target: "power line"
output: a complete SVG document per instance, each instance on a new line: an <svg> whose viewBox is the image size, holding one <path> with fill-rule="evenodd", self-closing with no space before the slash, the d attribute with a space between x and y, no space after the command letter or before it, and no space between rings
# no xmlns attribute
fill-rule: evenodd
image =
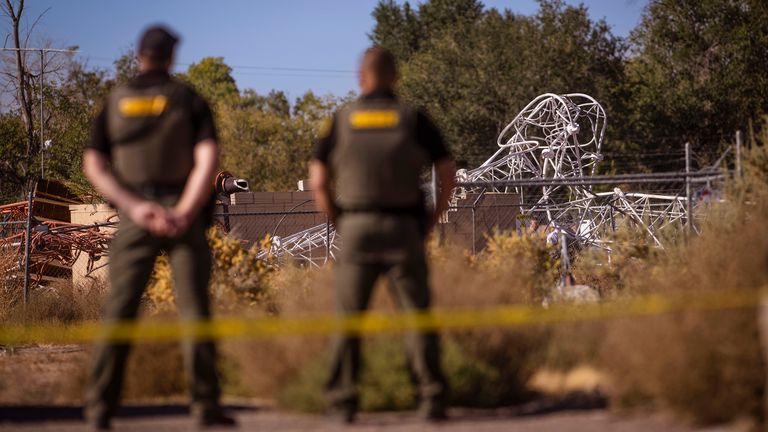
<svg viewBox="0 0 768 432"><path fill-rule="evenodd" d="M352 76L330 75L326 75L286 73L276 73L243 72L233 71L232 75L239 76L254 76L277 77L290 77L313 78L321 78L344 79L352 79Z"/></svg>
<svg viewBox="0 0 768 432"><path fill-rule="evenodd" d="M353 70L316 68L306 67L294 67L272 66L240 65L226 65L234 70L239 69L281 72L308 72L324 74L334 74L353 75L357 72ZM96 60L96 61L113 63L116 59L112 59L103 57L86 57L87 60ZM174 65L179 66L190 66L194 63L178 62L174 62ZM245 72L237 72L242 74Z"/></svg>

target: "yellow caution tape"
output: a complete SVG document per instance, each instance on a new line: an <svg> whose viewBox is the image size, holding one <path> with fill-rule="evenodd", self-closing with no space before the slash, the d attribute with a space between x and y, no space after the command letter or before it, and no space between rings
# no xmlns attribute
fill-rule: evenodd
<svg viewBox="0 0 768 432"><path fill-rule="evenodd" d="M77 343L99 341L123 342L136 341L157 342L193 338L203 339L245 337L268 337L286 335L311 335L340 333L365 334L389 332L453 330L476 328L507 327L565 322L592 321L634 316L650 316L674 312L731 310L758 306L763 298L757 289L721 292L691 293L686 295L637 297L601 303L580 305L557 305L547 308L517 305L480 309L435 310L431 312L387 314L374 312L346 317L333 316L277 317L251 319L227 318L194 322L147 322L129 321L113 323L90 322L68 325L3 326L0 330L0 344L10 345L24 343Z"/></svg>

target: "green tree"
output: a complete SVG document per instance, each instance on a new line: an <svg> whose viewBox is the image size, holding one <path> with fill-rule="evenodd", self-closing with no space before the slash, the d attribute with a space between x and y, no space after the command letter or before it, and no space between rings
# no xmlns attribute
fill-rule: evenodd
<svg viewBox="0 0 768 432"><path fill-rule="evenodd" d="M191 64L185 74L181 74L180 78L186 81L191 85L204 97L213 104L222 103L231 103L239 99L239 92L232 74L232 68L225 63L222 57L205 57L200 62Z"/></svg>
<svg viewBox="0 0 768 432"><path fill-rule="evenodd" d="M21 185L23 185L25 180L25 165L26 159L23 152L18 150L25 141L25 127L20 115L16 112L0 113L0 152L3 156L0 160L0 203L11 201L15 201L21 199Z"/></svg>
<svg viewBox="0 0 768 432"><path fill-rule="evenodd" d="M496 150L496 137L501 130L533 97L546 92L560 93L581 92L591 94L608 107L623 107L619 83L623 80L624 43L612 34L604 21L591 21L585 6L572 7L559 0L540 1L540 12L531 17L493 9L483 10L480 2L467 0L455 2L432 0L421 4L415 18L419 31L410 29L400 20L389 18L404 15L407 2L402 6L382 1L377 8L387 19L377 23L371 36L372 40L396 51L403 48L381 35L415 32L425 35L417 49L401 60L402 78L398 91L404 99L424 108L431 114L443 131L449 144L460 159L466 160L470 166L476 166Z"/></svg>
<svg viewBox="0 0 768 432"><path fill-rule="evenodd" d="M290 103L283 91L272 90L265 96L259 95L254 89L246 89L241 96L241 100L240 104L244 106L251 106L263 111L268 111L283 116L288 116L290 113Z"/></svg>
<svg viewBox="0 0 768 432"><path fill-rule="evenodd" d="M82 156L84 144L89 141L92 121L111 87L115 85L115 78L111 78L105 70L90 70L77 61L71 61L68 65L62 79L46 91L46 110L49 114L46 124L46 135L52 142L51 147L45 153L45 169L46 177L60 180L78 192L92 193L93 189L82 173Z"/></svg>
<svg viewBox="0 0 768 432"><path fill-rule="evenodd" d="M340 99L330 96L319 97L310 91L296 99L292 112L287 107L284 93L274 91L266 96L261 96L251 90L246 90L240 103L221 105L217 113L220 133L222 167L238 176L248 179L253 190L273 191L284 190L295 190L297 181L305 178L315 141L323 121L339 106L349 100L349 96Z"/></svg>
<svg viewBox="0 0 768 432"><path fill-rule="evenodd" d="M689 141L699 150L714 151L731 140L736 129L744 129L761 114L768 111L768 75L764 72L768 60L768 3L761 0L654 0L648 5L639 27L632 33L633 55L627 64L628 90L631 95L631 134L649 147L663 151L681 148L684 142Z"/></svg>
<svg viewBox="0 0 768 432"><path fill-rule="evenodd" d="M376 23L369 37L374 44L386 47L391 50L396 57L403 61L408 60L413 53L419 49L420 43L423 38L423 30L418 21L418 14L406 1L401 8L394 0L380 0L371 15Z"/></svg>
<svg viewBox="0 0 768 432"><path fill-rule="evenodd" d="M125 84L139 74L139 67L137 58L133 50L129 49L117 58L113 63L115 69L114 78L114 84Z"/></svg>

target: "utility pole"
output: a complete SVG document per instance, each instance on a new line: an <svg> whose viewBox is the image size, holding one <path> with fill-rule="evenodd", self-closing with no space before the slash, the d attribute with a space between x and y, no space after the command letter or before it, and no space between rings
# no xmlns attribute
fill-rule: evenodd
<svg viewBox="0 0 768 432"><path fill-rule="evenodd" d="M72 54L77 52L77 50L67 49L39 48L0 48L0 51L21 52L39 52L40 56L40 80L39 84L40 92L39 98L40 108L40 147L41 169L41 179L44 179L44 153L45 149L44 128L44 81L45 59L46 53L50 52L59 53L67 53Z"/></svg>
<svg viewBox="0 0 768 432"><path fill-rule="evenodd" d="M41 49L40 52L40 121L40 147L41 169L41 175L40 180L44 179L44 155L45 151L44 142L44 95L43 96L44 88L44 80L45 58L45 51Z"/></svg>

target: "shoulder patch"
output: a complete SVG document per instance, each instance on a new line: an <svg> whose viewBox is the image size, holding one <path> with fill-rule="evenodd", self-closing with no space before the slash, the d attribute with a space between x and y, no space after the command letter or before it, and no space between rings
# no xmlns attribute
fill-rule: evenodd
<svg viewBox="0 0 768 432"><path fill-rule="evenodd" d="M350 124L353 129L387 129L396 127L400 122L400 115L398 111L394 110L359 110L357 111L353 111L350 115Z"/></svg>
<svg viewBox="0 0 768 432"><path fill-rule="evenodd" d="M166 96L162 95L157 95L155 96L125 97L118 101L118 108L122 117L143 117L158 116L164 112L168 103Z"/></svg>

